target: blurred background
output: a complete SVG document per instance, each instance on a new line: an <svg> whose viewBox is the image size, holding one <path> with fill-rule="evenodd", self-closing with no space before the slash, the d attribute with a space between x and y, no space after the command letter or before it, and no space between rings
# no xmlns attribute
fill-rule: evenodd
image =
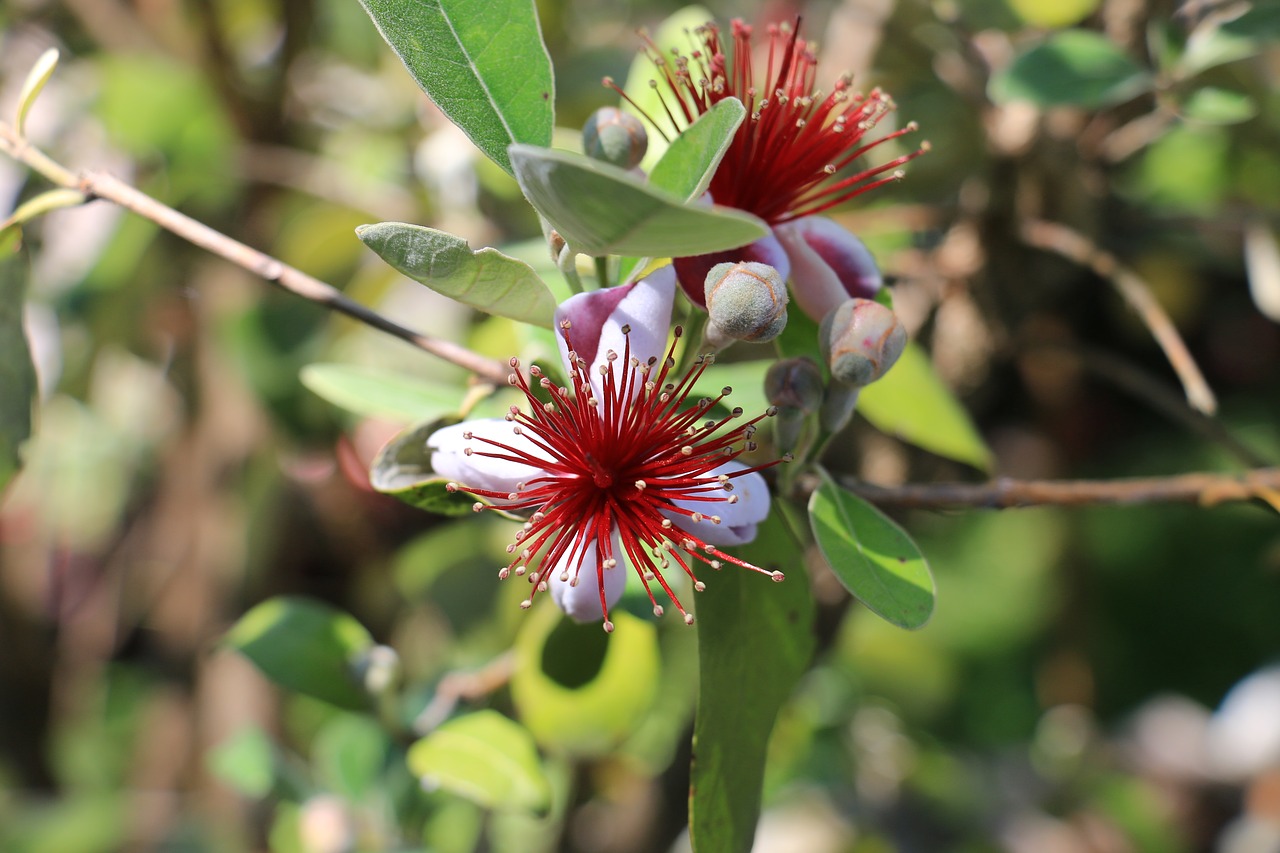
<svg viewBox="0 0 1280 853"><path fill-rule="evenodd" d="M412 734L463 707L517 713L513 693L576 687L607 676L598 630L574 636L548 605L522 615L518 589L494 582L510 527L497 519L454 521L416 511L370 489L365 469L379 447L424 409L403 404L407 394L463 387L459 370L286 294L118 209L102 203L51 214L25 235L32 261L28 323L43 395L27 468L0 503L0 850L47 853L110 851L662 851L683 849L697 635L670 617L636 630L636 695L619 688L585 719L531 726L556 795L548 817L490 812L446 791L422 791L403 761ZM883 85L933 146L902 181L835 214L871 246L894 285L895 306L994 454L993 474L1018 478L1102 478L1248 469L1280 460L1280 49L1280 11L1234 3L1124 0L851 0L847 2L707 4L718 19L804 19L802 32L820 44L822 86L849 70L861 86ZM818 560L811 560L820 649L773 733L758 850L790 853L1280 851L1280 523L1262 504L901 513L938 579L938 612L924 631L904 633L855 606ZM476 316L393 273L353 236L355 225L389 219L421 223L534 259L545 255L536 219L514 185L432 107L353 0L8 0L0 10L0 106L9 114L26 71L48 46L64 58L28 122L31 139L69 167L107 169L169 204L338 287L398 321L501 358L539 344L511 322ZM276 687L222 638L255 605L277 595L305 596L348 612L397 655L404 689L374 714ZM572 129L615 97L599 80L625 77L644 27L680 8L667 0L546 2L538 10L557 74L557 124ZM1173 319L1219 400L1216 420L1194 413L1152 335L1103 277L1028 235L1032 220L1060 222L1140 275ZM849 468L873 483L985 479L985 472L902 442L856 420L839 449ZM1114 51L1081 55L1148 80L1128 90L1056 92L1054 70L1015 64L1071 27L1097 33ZM519 650L554 644L595 659L518 684ZM0 161L0 210L44 188L18 165Z"/></svg>

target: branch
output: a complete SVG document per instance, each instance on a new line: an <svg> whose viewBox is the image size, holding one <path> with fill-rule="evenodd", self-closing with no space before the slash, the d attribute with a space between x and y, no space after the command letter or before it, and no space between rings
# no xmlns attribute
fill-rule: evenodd
<svg viewBox="0 0 1280 853"><path fill-rule="evenodd" d="M1112 255L1100 249L1082 234L1060 224L1036 220L1025 223L1020 231L1022 239L1029 245L1058 254L1092 270L1097 275L1109 281L1149 329L1181 381L1188 401L1192 407L1206 414L1213 414L1217 407L1216 399L1171 319L1155 298L1146 282L1134 271L1124 266Z"/></svg>
<svg viewBox="0 0 1280 853"><path fill-rule="evenodd" d="M348 298L334 287L247 245L231 238L165 205L133 187L106 173L91 171L73 173L30 145L7 124L0 121L0 150L62 187L79 191L89 200L100 199L112 202L150 221L193 244L209 251L293 294L331 309L409 343L417 348L460 366L494 384L505 385L509 371L507 366L451 342L433 338L405 327Z"/></svg>
<svg viewBox="0 0 1280 853"><path fill-rule="evenodd" d="M1237 475L1195 473L1164 477L1134 478L1103 481L1027 481L1004 478L981 484L950 483L916 484L888 487L847 480L841 484L850 491L880 506L909 509L1007 508L1041 506L1135 505L1161 503L1186 503L1207 507L1230 502L1262 500L1280 512L1280 468L1261 468Z"/></svg>

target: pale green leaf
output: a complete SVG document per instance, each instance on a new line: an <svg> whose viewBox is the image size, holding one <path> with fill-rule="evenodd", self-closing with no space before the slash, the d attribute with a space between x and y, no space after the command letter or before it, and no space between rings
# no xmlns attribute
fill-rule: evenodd
<svg viewBox="0 0 1280 853"><path fill-rule="evenodd" d="M355 230L360 239L396 270L446 296L484 312L550 328L556 304L549 288L527 263L507 256L492 247L473 251L465 240L442 231L407 223L386 222L361 226Z"/></svg>
<svg viewBox="0 0 1280 853"><path fill-rule="evenodd" d="M14 227L0 230L0 493L21 468L22 460L21 451L32 430L32 409L37 390L37 380L23 321L23 310L27 278L26 258L18 250L19 230Z"/></svg>
<svg viewBox="0 0 1280 853"><path fill-rule="evenodd" d="M15 125L16 132L20 137L24 132L25 121L28 113L56 68L59 60L59 51L53 47L43 52L26 76L19 97Z"/></svg>
<svg viewBox="0 0 1280 853"><path fill-rule="evenodd" d="M809 499L810 523L816 542L834 573L847 590L874 612L893 624L909 629L921 628L932 615L935 597L934 583L927 564L913 541L899 526L866 501L838 486L824 471L821 482Z"/></svg>
<svg viewBox="0 0 1280 853"><path fill-rule="evenodd" d="M775 509L750 545L733 549L737 556L769 571L782 570L787 578L779 584L757 573L726 563L721 571L705 578L706 590L697 594L699 657L699 685L690 782L690 835L695 853L745 853L750 850L759 816L766 752L775 717L809 663L814 649L813 606L800 548Z"/></svg>
<svg viewBox="0 0 1280 853"><path fill-rule="evenodd" d="M656 257L688 256L729 249L750 243L768 234L766 223L751 215L726 208L684 203L680 198L648 186L627 171L568 152L514 144L509 150L517 179L528 201L546 218L576 252L592 255L617 254Z"/></svg>
<svg viewBox="0 0 1280 853"><path fill-rule="evenodd" d="M316 363L305 366L300 373L301 384L328 402L356 415L414 423L436 418L459 410L462 393L458 388L382 368L352 364Z"/></svg>
<svg viewBox="0 0 1280 853"><path fill-rule="evenodd" d="M510 689L520 718L540 744L552 751L577 756L606 755L633 732L648 712L657 693L661 667L655 624L620 611L610 612L616 630L606 634L598 622L582 624L565 617L555 607L541 607L527 617L515 641L516 663ZM623 564L612 571L628 571Z"/></svg>
<svg viewBox="0 0 1280 853"><path fill-rule="evenodd" d="M260 603L243 616L226 635L224 643L249 658L269 679L278 685L347 708L362 709L369 704L367 695L358 683L354 674L362 657L373 645L373 640L365 628L350 615L322 602L301 597L276 597Z"/></svg>
<svg viewBox="0 0 1280 853"><path fill-rule="evenodd" d="M272 789L276 780L275 761L275 749L269 737L258 726L249 726L242 729L209 751L206 761L210 772L240 793L253 798L264 798Z"/></svg>
<svg viewBox="0 0 1280 853"><path fill-rule="evenodd" d="M967 412L938 376L926 353L914 343L909 343L899 360L883 378L862 390L858 403L858 411L880 431L942 456L969 464L986 471L992 468L992 455Z"/></svg>
<svg viewBox="0 0 1280 853"><path fill-rule="evenodd" d="M342 714L329 721L316 735L311 748L312 763L318 776L327 788L357 801L375 791L386 765L390 744L387 734L381 725L369 716L361 714Z"/></svg>
<svg viewBox="0 0 1280 853"><path fill-rule="evenodd" d="M1224 125L1235 124L1249 120L1257 114L1257 105L1248 94L1215 87L1204 87L1193 92L1181 106L1181 113L1188 119L1207 124Z"/></svg>
<svg viewBox="0 0 1280 853"><path fill-rule="evenodd" d="M359 0L379 30L423 90L450 119L462 129L483 152L506 171L512 171L506 148L517 141L545 147L550 144L554 119L554 88L552 66L539 30L535 4L529 0Z"/></svg>
<svg viewBox="0 0 1280 853"><path fill-rule="evenodd" d="M448 721L410 747L407 759L410 770L427 786L442 788L491 809L545 813L550 807L551 787L537 754L532 736L520 725L492 710L483 710Z"/></svg>
<svg viewBox="0 0 1280 853"><path fill-rule="evenodd" d="M746 113L744 105L734 97L719 102L709 111L703 115L676 138L649 174L649 185L688 201L699 198L706 190Z"/></svg>

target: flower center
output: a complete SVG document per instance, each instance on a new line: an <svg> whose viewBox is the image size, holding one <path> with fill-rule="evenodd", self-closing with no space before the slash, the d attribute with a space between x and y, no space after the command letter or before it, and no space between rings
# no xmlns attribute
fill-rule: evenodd
<svg viewBox="0 0 1280 853"><path fill-rule="evenodd" d="M689 623L693 622L662 573L676 566L692 580L695 591L705 588L692 569L696 560L718 569L722 560L783 580L783 573L768 571L722 552L699 535L700 525L722 523L714 508L739 502L733 481L789 458L750 467L733 461L743 452L757 448L752 440L758 421L777 412L772 408L747 422L733 425L743 414L739 407L717 418L707 418L732 390L685 405L694 386L713 359L704 355L679 381L668 381L674 365L675 339L659 368L656 358L643 362L631 355L629 329L623 328L627 344L621 358L611 351L595 386L587 364L573 350L567 321L560 328L569 351L570 387L555 386L535 364L526 378L517 368L509 376L509 383L524 393L529 412L513 406L506 418L520 442L467 433L472 444L465 452L523 464L538 472L509 493L448 483L450 491L467 491L492 503L479 502L473 507L526 514L528 518L508 549L514 559L499 571L500 578L527 575L535 589L522 606L531 606L533 594L546 590L554 572L557 580L576 587L585 567L598 586L605 630L610 630L604 576L622 561L629 561L641 579L656 614L662 613L650 584L656 582ZM528 379L534 379L552 401L546 403L533 392Z"/></svg>

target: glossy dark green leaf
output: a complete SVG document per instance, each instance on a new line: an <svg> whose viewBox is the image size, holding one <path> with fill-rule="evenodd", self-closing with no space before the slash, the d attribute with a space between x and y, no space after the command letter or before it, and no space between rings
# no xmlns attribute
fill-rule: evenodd
<svg viewBox="0 0 1280 853"><path fill-rule="evenodd" d="M405 223L385 222L361 226L355 230L358 237L396 270L442 294L484 312L551 328L556 302L548 287L528 264L488 247L473 251L465 240L438 230Z"/></svg>
<svg viewBox="0 0 1280 853"><path fill-rule="evenodd" d="M27 262L19 250L20 231L17 227L0 230L0 493L21 468L21 447L32 434L32 409L37 389L37 380L23 321L23 313L27 276Z"/></svg>
<svg viewBox="0 0 1280 853"><path fill-rule="evenodd" d="M458 516L470 514L477 498L461 492L449 492L446 488L447 480L438 476L430 467L431 453L425 442L434 431L455 421L449 419L442 419L420 425L403 433L384 446L375 459L370 471L370 482L376 490L393 496L417 508L443 515Z"/></svg>
<svg viewBox="0 0 1280 853"><path fill-rule="evenodd" d="M362 709L370 702L354 675L362 657L374 644L367 630L350 615L322 602L301 597L276 597L260 603L243 616L228 633L224 643L249 658L267 677L280 686L347 708Z"/></svg>
<svg viewBox="0 0 1280 853"><path fill-rule="evenodd" d="M415 423L439 417L458 410L463 393L460 389L406 374L369 366L333 363L317 363L305 366L300 373L301 384L330 403L356 415Z"/></svg>
<svg viewBox="0 0 1280 853"><path fill-rule="evenodd" d="M935 589L931 573L918 548L902 528L869 503L837 485L826 473L822 471L822 482L810 497L809 508L810 525L818 546L835 574L847 590L874 612L893 624L909 629L917 629L926 624L934 609Z"/></svg>
<svg viewBox="0 0 1280 853"><path fill-rule="evenodd" d="M615 254L656 257L695 255L743 246L769 233L766 225L756 217L726 208L684 203L681 198L650 187L624 170L569 152L515 144L509 150L516 177L526 197L577 252L592 255Z"/></svg>
<svg viewBox="0 0 1280 853"><path fill-rule="evenodd" d="M787 575L783 583L727 563L718 573L705 573L706 590L696 596L700 670L690 789L690 830L695 853L747 853L751 848L759 814L766 750L776 715L807 666L816 644L812 633L813 607L801 550L775 508L751 545L733 549L736 555L770 571L781 570Z"/></svg>
<svg viewBox="0 0 1280 853"><path fill-rule="evenodd" d="M857 411L879 430L944 457L963 462L985 471L991 470L992 454L968 413L937 374L927 354L914 343L909 343L899 360L883 378L861 391Z"/></svg>
<svg viewBox="0 0 1280 853"><path fill-rule="evenodd" d="M700 197L706 190L746 113L744 105L734 97L719 102L684 131L675 139L649 174L649 185L688 201Z"/></svg>
<svg viewBox="0 0 1280 853"><path fill-rule="evenodd" d="M1121 102L1150 89L1153 84L1153 77L1118 46L1099 33L1084 30L1070 29L1058 32L1019 56L990 82L989 93L992 99L1001 103L1017 100L1028 100L1040 106L1072 105L1084 108L1097 108Z"/></svg>
<svg viewBox="0 0 1280 853"><path fill-rule="evenodd" d="M505 170L512 171L506 148L517 141L545 147L550 144L554 118L554 88L552 67L539 30L535 4L529 0L359 0L383 36L424 91L449 118L463 130L482 151Z"/></svg>
<svg viewBox="0 0 1280 853"><path fill-rule="evenodd" d="M491 809L545 813L550 807L551 788L529 732L517 723L493 710L482 710L448 721L410 747L407 759L410 770L427 786L442 788Z"/></svg>

